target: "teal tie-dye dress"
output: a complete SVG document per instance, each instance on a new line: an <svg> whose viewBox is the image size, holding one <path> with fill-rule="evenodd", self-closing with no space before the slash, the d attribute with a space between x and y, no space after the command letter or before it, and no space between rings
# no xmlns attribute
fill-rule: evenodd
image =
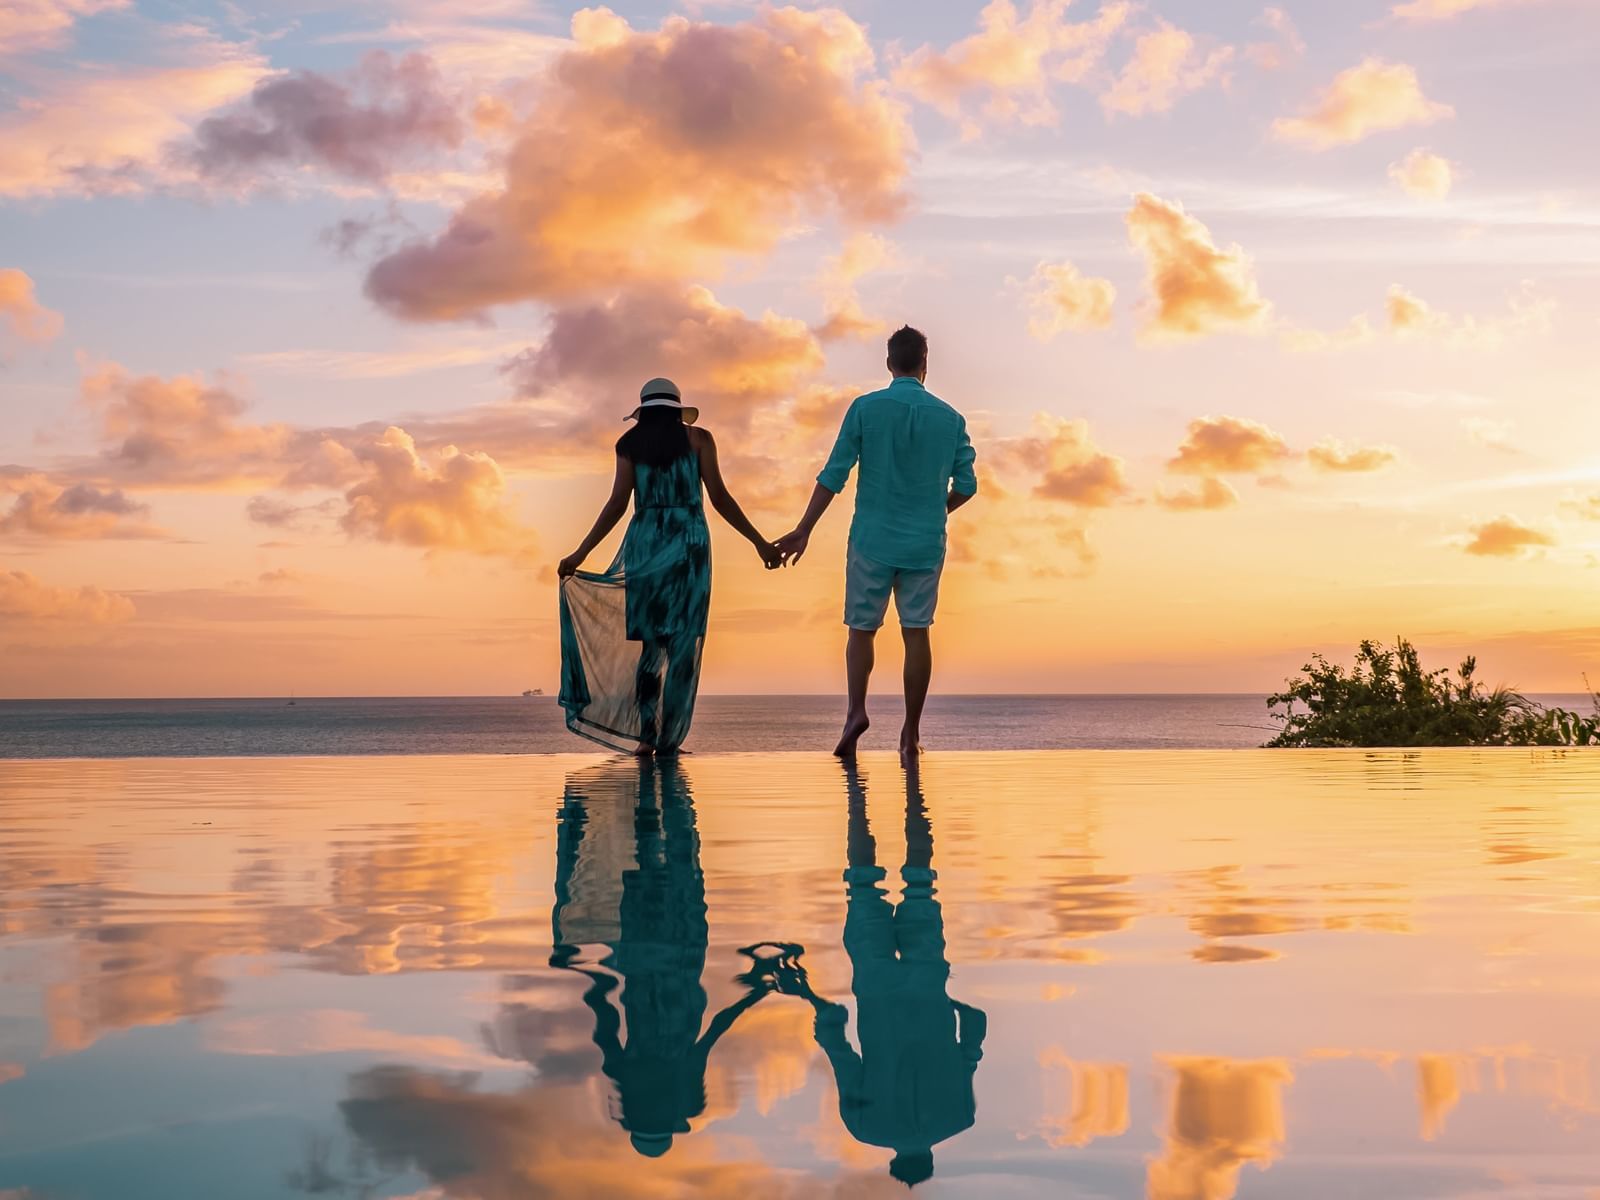
<svg viewBox="0 0 1600 1200"><path fill-rule="evenodd" d="M561 589L562 702L571 731L622 752L677 750L687 735L692 721L710 598L711 556L697 455L691 452L663 467L635 464L635 510L616 560L605 573L580 572L563 581Z"/></svg>

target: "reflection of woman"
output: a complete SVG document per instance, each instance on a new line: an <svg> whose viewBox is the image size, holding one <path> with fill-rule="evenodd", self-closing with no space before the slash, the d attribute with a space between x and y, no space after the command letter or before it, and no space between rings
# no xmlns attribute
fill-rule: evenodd
<svg viewBox="0 0 1600 1200"><path fill-rule="evenodd" d="M618 441L614 490L578 550L561 561L558 572L562 580L562 701L571 730L615 749L642 754L676 752L688 733L693 714L711 588L710 537L702 509L702 484L719 514L754 545L769 569L782 561L776 549L760 535L731 496L721 476L715 443L708 431L692 428L699 412L682 404L678 389L669 379L654 379L644 385L634 427ZM606 573L576 575L583 561L620 520L632 495L635 510L618 556Z"/></svg>
<svg viewBox="0 0 1600 1200"><path fill-rule="evenodd" d="M844 942L852 964L859 1054L846 1036L847 1009L818 997L799 968L779 973L779 989L805 997L816 1011L815 1033L835 1072L842 1120L856 1141L895 1150L890 1174L912 1187L933 1175L933 1146L972 1126L976 1112L973 1081L986 1030L986 1014L949 997L942 910L935 896L931 830L914 761L906 771L906 862L901 872L904 887L901 902L893 906L878 884L886 875L876 862L876 845L867 819L865 786L852 763L845 767L849 800L847 902Z"/></svg>
<svg viewBox="0 0 1600 1200"><path fill-rule="evenodd" d="M578 971L593 981L583 998L595 1015L594 1040L620 1103L620 1121L640 1153L656 1157L670 1148L674 1134L687 1132L706 1104L705 1077L710 1051L741 1014L766 995L770 987L754 974L742 977L751 986L747 994L715 1016L703 1036L700 1032L708 998L701 983L708 943L704 881L693 805L686 781L676 764L640 765L635 793L630 783L626 793L633 820L633 867L620 870L621 898L616 895L617 872L586 849L586 842L598 840L597 853L604 860L605 832L590 829L591 812L613 804L621 797L587 794L574 780L569 783L558 835L552 965ZM578 964L585 933L599 933L606 950L597 968ZM613 1000L620 983L621 1013Z"/></svg>

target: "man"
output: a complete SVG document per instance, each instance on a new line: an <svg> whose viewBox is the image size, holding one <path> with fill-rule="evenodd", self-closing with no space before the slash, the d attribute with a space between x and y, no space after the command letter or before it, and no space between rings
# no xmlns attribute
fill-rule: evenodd
<svg viewBox="0 0 1600 1200"><path fill-rule="evenodd" d="M889 337L887 365L893 378L887 388L858 397L847 410L836 442L798 527L776 543L786 560L797 561L804 554L812 531L859 461L860 469L847 560L844 620L849 629L846 657L849 701L844 730L834 754L850 759L869 724L866 706L868 683L875 659L875 638L893 594L905 645L904 684L906 716L900 739L901 756L920 754L920 721L931 679L932 661L930 639L946 545L946 517L976 495L975 455L961 414L925 389L929 346L923 334L907 325Z"/></svg>

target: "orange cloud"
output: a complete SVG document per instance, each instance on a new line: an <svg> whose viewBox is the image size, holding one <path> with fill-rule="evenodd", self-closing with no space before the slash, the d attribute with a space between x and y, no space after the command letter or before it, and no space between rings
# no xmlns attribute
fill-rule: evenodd
<svg viewBox="0 0 1600 1200"><path fill-rule="evenodd" d="M1029 326L1030 333L1040 341L1049 340L1063 332L1109 328L1112 323L1116 289L1110 280L1086 276L1071 262L1039 263L1033 274L1028 295L1032 310Z"/></svg>
<svg viewBox="0 0 1600 1200"><path fill-rule="evenodd" d="M89 586L74 588L47 585L26 571L0 571L0 621L51 622L98 624L125 621L135 614L134 604L128 597Z"/></svg>
<svg viewBox="0 0 1600 1200"><path fill-rule="evenodd" d="M843 338L869 338L885 331L887 322L867 316L862 309L856 285L866 275L882 269L893 261L893 250L883 238L870 233L858 233L849 238L840 251L825 262L819 281L824 296L825 320L815 331L818 338L827 341Z"/></svg>
<svg viewBox="0 0 1600 1200"><path fill-rule="evenodd" d="M178 175L167 160L168 147L186 136L196 119L244 95L264 71L264 63L254 52L217 40L194 38L180 43L190 61L179 65L47 74L41 86L0 119L0 141L7 149L0 161L0 195L18 196L59 194L132 193Z"/></svg>
<svg viewBox="0 0 1600 1200"><path fill-rule="evenodd" d="M1066 419L1042 412L1035 414L1032 432L1027 436L995 440L985 444L984 457L1011 473L1025 473L1035 480L1032 493L1039 498L1057 500L1082 508L1109 507L1131 496L1126 477L1126 464L1122 458L1104 453L1093 443L1086 420Z"/></svg>
<svg viewBox="0 0 1600 1200"><path fill-rule="evenodd" d="M1255 64L1265 70L1277 70L1302 57L1306 50L1306 44L1288 13L1281 8L1269 7L1262 14L1260 22L1279 36L1276 42L1258 42L1247 47L1246 52Z"/></svg>
<svg viewBox="0 0 1600 1200"><path fill-rule="evenodd" d="M1533 2L1535 0L1408 0L1391 8L1391 18L1414 23L1443 21L1474 11L1491 8L1508 7L1517 4Z"/></svg>
<svg viewBox="0 0 1600 1200"><path fill-rule="evenodd" d="M1216 477L1209 476L1202 479L1195 489L1175 491L1157 491L1156 504L1170 511L1181 512L1216 511L1233 507L1239 503L1238 494L1228 482Z"/></svg>
<svg viewBox="0 0 1600 1200"><path fill-rule="evenodd" d="M520 394L540 400L561 400L559 421L571 436L620 431L640 383L658 374L672 377L684 391L686 401L701 406L708 425L744 427L759 408L790 398L824 363L817 337L803 322L768 312L756 319L720 303L706 288L637 288L603 304L557 309L544 343L515 360L509 370Z"/></svg>
<svg viewBox="0 0 1600 1200"><path fill-rule="evenodd" d="M1252 332L1262 328L1271 306L1261 298L1250 261L1237 244L1220 250L1208 229L1181 206L1141 192L1126 218L1131 242L1145 259L1153 304L1143 329L1147 335L1168 338L1191 338L1219 332Z"/></svg>
<svg viewBox="0 0 1600 1200"><path fill-rule="evenodd" d="M12 335L24 342L43 343L58 337L62 331L63 323L60 314L42 306L36 299L34 283L27 274L17 268L2 268L0 272L0 330L9 330Z"/></svg>
<svg viewBox="0 0 1600 1200"><path fill-rule="evenodd" d="M1510 298L1510 312L1502 317L1481 318L1469 315L1459 317L1439 311L1400 284L1390 286L1386 302L1386 317L1389 331L1397 337L1414 339L1429 338L1460 348L1495 349L1514 337L1548 331L1556 308L1554 301L1538 296L1528 284Z"/></svg>
<svg viewBox="0 0 1600 1200"><path fill-rule="evenodd" d="M1167 466L1173 472L1206 476L1218 474L1260 474L1293 456L1283 438L1259 422L1228 416L1207 416L1191 421L1185 441Z"/></svg>
<svg viewBox="0 0 1600 1200"><path fill-rule="evenodd" d="M1075 24L1066 18L1071 0L1033 0L1025 17L1011 0L993 0L980 12L980 30L941 52L925 45L897 63L893 77L899 87L953 119L962 119L966 135L977 135L978 125L963 115L968 97L983 96L985 115L994 121L1051 124L1058 117L1050 96L1052 81L1081 82L1100 64L1113 37L1121 30L1134 7L1130 2L1103 3L1095 19Z"/></svg>
<svg viewBox="0 0 1600 1200"><path fill-rule="evenodd" d="M838 10L766 9L747 22L723 26L670 17L656 33L635 31L607 10L587 10L574 20L575 46L550 64L536 105L508 150L502 186L462 206L439 236L404 247L378 261L367 277L367 293L388 311L413 320L446 320L475 316L500 303L606 294L619 286L673 281L716 273L729 255L766 252L794 221L830 211L852 221L882 221L899 214L911 137L902 113L880 84L858 82L874 58L864 30Z"/></svg>
<svg viewBox="0 0 1600 1200"><path fill-rule="evenodd" d="M1294 1078L1289 1066L1282 1060L1242 1061L1218 1058L1172 1058L1165 1061L1177 1078L1162 1155L1149 1163L1146 1195L1149 1200L1229 1200L1237 1194L1239 1173L1246 1163L1265 1170L1276 1159L1285 1137L1282 1090Z"/></svg>
<svg viewBox="0 0 1600 1200"><path fill-rule="evenodd" d="M104 468L126 483L195 486L270 480L278 477L295 441L295 431L285 425L254 425L240 420L247 403L223 383L209 384L197 376L133 376L115 363L102 365L86 376L81 387L85 402L100 417L103 436L110 444L99 460Z"/></svg>
<svg viewBox="0 0 1600 1200"><path fill-rule="evenodd" d="M1517 558L1541 548L1555 546L1557 541L1550 535L1528 526L1511 516L1502 516L1472 527L1470 540L1464 546L1466 553L1477 556Z"/></svg>
<svg viewBox="0 0 1600 1200"><path fill-rule="evenodd" d="M1215 82L1225 85L1228 81L1227 69L1234 59L1234 48L1226 46L1204 52L1192 34L1161 20L1158 28L1138 37L1133 54L1111 86L1100 95L1100 104L1108 116L1120 114L1136 116L1168 111L1182 95L1195 91Z"/></svg>
<svg viewBox="0 0 1600 1200"><path fill-rule="evenodd" d="M1442 200L1448 196L1454 183L1455 167L1449 160L1421 148L1413 150L1403 161L1392 164L1389 169L1389 177L1415 199Z"/></svg>
<svg viewBox="0 0 1600 1200"><path fill-rule="evenodd" d="M132 0L14 0L0 9L0 57L54 47L64 42L78 20L101 13L130 7Z"/></svg>
<svg viewBox="0 0 1600 1200"><path fill-rule="evenodd" d="M276 167L314 166L350 179L371 182L383 181L399 163L417 154L458 147L466 130L455 98L445 93L432 59L416 52L396 61L384 51L373 51L344 79L304 70L261 80L237 110L206 118L196 128L190 155L203 174L230 179L247 178Z"/></svg>
<svg viewBox="0 0 1600 1200"><path fill-rule="evenodd" d="M346 448L365 471L365 476L345 493L347 507L340 524L351 535L427 548L453 548L485 553L512 553L531 545L531 534L521 530L506 508L505 479L495 460L481 452L464 453L454 446L445 446L430 463L418 454L413 438L400 428L390 427L379 437Z"/></svg>
<svg viewBox="0 0 1600 1200"><path fill-rule="evenodd" d="M1329 438L1311 447L1307 452L1308 461L1317 469L1330 472L1358 473L1377 471L1395 462L1399 454L1390 446L1347 446L1337 439Z"/></svg>
<svg viewBox="0 0 1600 1200"><path fill-rule="evenodd" d="M130 499L122 490L103 490L88 483L66 485L32 473L15 480L0 479L0 492L13 491L16 497L8 511L0 511L0 538L56 539L145 538L162 536L161 531L146 525L131 523L126 518L145 515L147 507Z"/></svg>
<svg viewBox="0 0 1600 1200"><path fill-rule="evenodd" d="M1390 63L1370 57L1357 66L1340 73L1315 106L1301 117L1279 119L1272 125L1273 134L1281 140L1298 143L1317 150L1355 143L1373 134L1417 124L1429 124L1454 115L1453 107L1432 101L1423 94L1415 69L1408 65Z"/></svg>

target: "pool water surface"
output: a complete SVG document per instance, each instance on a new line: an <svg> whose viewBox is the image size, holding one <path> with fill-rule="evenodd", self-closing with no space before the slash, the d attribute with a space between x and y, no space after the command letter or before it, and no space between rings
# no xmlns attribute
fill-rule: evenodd
<svg viewBox="0 0 1600 1200"><path fill-rule="evenodd" d="M706 1197L1005 1197L1600 1200L1600 755L1506 750L1399 752L1155 751L931 754L910 774L891 756L865 755L854 769L821 755L702 755L654 767L581 756L0 761L0 1198L22 1200L339 1197L483 1200Z"/></svg>

